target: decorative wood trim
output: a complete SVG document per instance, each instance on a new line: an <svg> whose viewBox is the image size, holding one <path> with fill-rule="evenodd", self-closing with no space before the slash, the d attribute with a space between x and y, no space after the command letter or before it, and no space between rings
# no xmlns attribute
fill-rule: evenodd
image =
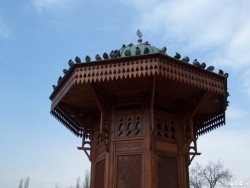
<svg viewBox="0 0 250 188"><path fill-rule="evenodd" d="M51 111L51 114L67 128L73 133L77 136L80 137L82 136L82 131L83 131L80 125L78 124L67 115L63 110L58 107L57 107Z"/></svg>
<svg viewBox="0 0 250 188"><path fill-rule="evenodd" d="M216 75L206 71L201 71L201 69L197 69L192 66L183 65L182 63L178 63L157 57L154 57L146 59L141 59L101 64L89 64L85 66L77 67L75 70L75 75L74 84L92 83L123 79L128 79L140 77L159 75L165 77L169 79L188 84L207 90L221 94L225 94L224 79L220 78Z"/></svg>
<svg viewBox="0 0 250 188"><path fill-rule="evenodd" d="M216 75L209 74L207 71L201 71L201 69L194 69L194 67L184 66L180 63L179 64L175 63L165 60L158 60L160 61L159 66L159 73L160 75L170 79L195 86L209 91L214 92L221 94L225 94L225 92L224 79L220 78Z"/></svg>
<svg viewBox="0 0 250 188"><path fill-rule="evenodd" d="M138 141L120 141L116 142L116 144L115 148L116 152L131 151L142 151L143 147L143 142L140 140L136 140Z"/></svg>
<svg viewBox="0 0 250 188"><path fill-rule="evenodd" d="M60 89L56 94L55 96L54 94L52 101L51 110L53 110L58 104L61 100L67 93L72 87L74 84L74 82L75 76L74 71L69 78L63 85L63 86L60 87Z"/></svg>
<svg viewBox="0 0 250 188"><path fill-rule="evenodd" d="M225 112L222 113L214 116L206 121L199 124L196 123L198 122L194 122L197 124L195 124L196 130L196 135L199 136L200 136L217 128L225 124Z"/></svg>

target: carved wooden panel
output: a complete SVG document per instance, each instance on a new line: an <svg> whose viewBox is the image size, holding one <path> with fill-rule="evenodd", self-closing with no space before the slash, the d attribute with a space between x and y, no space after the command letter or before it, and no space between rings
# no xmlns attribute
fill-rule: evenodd
<svg viewBox="0 0 250 188"><path fill-rule="evenodd" d="M117 152L130 151L141 151L143 148L143 142L140 140L136 141L120 141L116 143L116 150Z"/></svg>
<svg viewBox="0 0 250 188"><path fill-rule="evenodd" d="M160 140L156 140L155 142L156 150L160 152L177 154L178 148L177 149L177 144L175 143L168 142Z"/></svg>
<svg viewBox="0 0 250 188"><path fill-rule="evenodd" d="M98 131L96 135L96 144L97 148L103 146L104 144L104 140L102 136L100 134L98 129Z"/></svg>
<svg viewBox="0 0 250 188"><path fill-rule="evenodd" d="M169 157L158 155L156 159L157 161L157 172L158 184L158 188L178 188L178 180L177 163L177 159L172 157Z"/></svg>
<svg viewBox="0 0 250 188"><path fill-rule="evenodd" d="M105 159L102 160L96 163L95 172L95 187L98 188L104 188L104 184L105 172Z"/></svg>
<svg viewBox="0 0 250 188"><path fill-rule="evenodd" d="M142 159L141 155L122 155L117 157L117 170L116 187L119 188L141 188L142 186Z"/></svg>
<svg viewBox="0 0 250 188"><path fill-rule="evenodd" d="M142 114L123 114L125 115L120 115L117 117L116 124L116 135L118 138L122 138L135 137L142 136L143 132L143 121Z"/></svg>
<svg viewBox="0 0 250 188"><path fill-rule="evenodd" d="M167 78L188 84L217 93L224 94L225 92L224 83L223 79L211 74L206 71L202 71L190 65L180 63L157 57L152 57L147 59L141 59L126 61L111 63L106 62L101 64L89 64L85 66L77 67L75 70L75 76L74 83L85 83L100 82L138 77L155 75L155 74L163 76Z"/></svg>
<svg viewBox="0 0 250 188"><path fill-rule="evenodd" d="M167 115L167 113L159 113L159 112L155 114L155 134L156 138L166 139L169 140L176 141L177 139L177 125L176 125L177 123L175 118Z"/></svg>

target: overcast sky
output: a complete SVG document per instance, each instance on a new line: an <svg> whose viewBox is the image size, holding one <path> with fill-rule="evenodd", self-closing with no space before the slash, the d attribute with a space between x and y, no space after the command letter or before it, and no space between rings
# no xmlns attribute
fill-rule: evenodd
<svg viewBox="0 0 250 188"><path fill-rule="evenodd" d="M98 53L108 52L114 49L120 48L122 44L136 43L137 38L136 32L139 28L143 34L143 40L148 41L153 45L160 48L164 46L168 48L167 53L172 56L177 52L184 56L189 56L191 60L196 58L201 62L205 61L207 65L214 65L217 72L220 68L229 73L228 86L230 95L229 99L230 103L227 112L226 126L212 132L199 138L198 143L198 148L202 155L195 158L194 163L199 162L204 164L208 161L214 161L221 160L226 167L230 169L238 180L246 180L250 178L250 148L250 113L249 109L250 95L250 0L145 0L111 0L107 1L95 0L0 0L0 111L0 187L7 188L17 187L21 178L30 177L30 188L54 188L57 183L63 188L75 184L77 177L83 177L90 164L84 153L76 148L81 145L81 140L77 138L50 115L50 103L49 96L52 91L52 85L56 83L64 68L68 68L67 61L78 56L84 58L86 54L93 57Z"/></svg>

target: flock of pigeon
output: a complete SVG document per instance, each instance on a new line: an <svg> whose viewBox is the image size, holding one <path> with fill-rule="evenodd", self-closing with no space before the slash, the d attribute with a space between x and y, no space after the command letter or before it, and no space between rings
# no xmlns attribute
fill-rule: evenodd
<svg viewBox="0 0 250 188"><path fill-rule="evenodd" d="M209 66L206 68L206 64L205 62L201 63L196 59L194 59L193 63L192 61L193 66L203 69L206 69L208 71L213 72L214 70L214 66ZM181 59L181 55L180 54L176 52L176 56L175 54L174 58L180 60L180 58L182 62L189 63L190 59L188 56L185 56L185 57ZM224 71L220 69L219 72L219 74L224 76L227 77L229 76L228 73L224 73Z"/></svg>
<svg viewBox="0 0 250 188"><path fill-rule="evenodd" d="M121 57L121 51L122 53L124 49L125 50L124 54L127 58L128 57L132 55L130 49L133 45L133 43L130 43L130 44L126 46L127 45L123 44L121 49L119 50L113 50L108 54L105 52L102 57L98 54L95 57L95 61L99 61L104 60L113 59ZM194 59L192 63L193 66L212 72L214 71L214 66L210 66L206 67L206 63L205 62L201 63L196 59ZM150 46L151 45L147 42L143 43L142 43L145 47L143 51L137 46L135 48L135 55L139 55L148 54L150 53L150 49L146 46ZM188 56L186 56L181 59L181 55L180 54L176 52L176 54L173 58L185 63L189 63L190 59ZM71 58L68 62L68 64L70 67L74 65L74 64L78 64L83 63L80 57L76 56L75 59L75 63ZM220 75L227 77L229 76L228 73L224 73L224 71L220 69L218 73ZM163 49L158 50L158 53L166 54L167 48L165 47L161 48ZM85 62L87 63L91 62L91 60L90 56L87 55L85 58ZM58 86L61 82L63 77L60 76L58 80ZM63 69L63 73L65 74L69 71L67 69ZM54 84L53 86L54 90L56 87Z"/></svg>

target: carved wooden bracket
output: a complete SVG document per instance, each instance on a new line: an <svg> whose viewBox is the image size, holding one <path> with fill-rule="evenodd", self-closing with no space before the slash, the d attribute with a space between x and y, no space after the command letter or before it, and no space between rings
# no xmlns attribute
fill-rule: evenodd
<svg viewBox="0 0 250 188"><path fill-rule="evenodd" d="M104 142L104 144L106 152L109 152L109 133L107 129L105 127L102 132L101 134L100 132L100 136Z"/></svg>
<svg viewBox="0 0 250 188"><path fill-rule="evenodd" d="M89 131L84 131L84 132L82 140L82 145L81 147L77 147L79 151L80 150L83 150L89 159L91 163L91 160L92 162L90 153L91 149L91 146L90 135Z"/></svg>
<svg viewBox="0 0 250 188"><path fill-rule="evenodd" d="M194 128L192 117L187 117L185 118L184 119L184 136L185 140L184 141L186 148L186 153L187 151L189 156L188 159L188 164L189 166L196 155L199 155L202 154L197 151L197 145L196 143L197 139Z"/></svg>
<svg viewBox="0 0 250 188"><path fill-rule="evenodd" d="M189 148L189 160L188 164L189 166L196 155L200 155L201 153L197 151L197 147L196 140L195 138L190 145Z"/></svg>
<svg viewBox="0 0 250 188"><path fill-rule="evenodd" d="M100 112L100 122L99 133L100 137L104 140L104 144L105 146L106 152L109 152L109 123L110 125L109 116L109 110L106 108L108 108L105 103L108 101L108 97L104 94L107 92L105 92L99 87L95 84L92 84L92 89L95 96L96 101L98 105Z"/></svg>
<svg viewBox="0 0 250 188"><path fill-rule="evenodd" d="M82 147L78 147L77 146L78 150L83 150L87 156L90 162L92 161L90 155L90 148L91 150L90 145L90 141L83 141ZM87 145L89 146L86 146Z"/></svg>

